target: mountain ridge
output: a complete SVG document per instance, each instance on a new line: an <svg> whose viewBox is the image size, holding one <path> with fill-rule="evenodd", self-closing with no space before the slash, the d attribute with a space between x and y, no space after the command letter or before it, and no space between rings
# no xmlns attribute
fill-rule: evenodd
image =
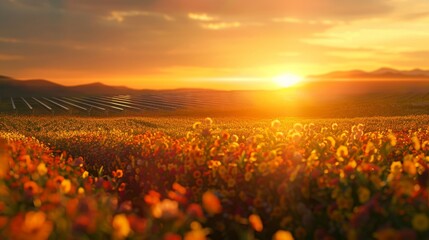
<svg viewBox="0 0 429 240"><path fill-rule="evenodd" d="M335 71L323 74L317 75L311 75L307 76L307 79L319 80L321 79L330 80L328 79L337 80L341 79L345 80L349 79L350 80L360 79L373 80L382 80L386 79L395 80L405 80L409 79L418 80L429 80L429 70L425 70L418 68L413 69L409 70L399 70L392 68L387 67L383 67L372 71L355 70L343 71Z"/></svg>

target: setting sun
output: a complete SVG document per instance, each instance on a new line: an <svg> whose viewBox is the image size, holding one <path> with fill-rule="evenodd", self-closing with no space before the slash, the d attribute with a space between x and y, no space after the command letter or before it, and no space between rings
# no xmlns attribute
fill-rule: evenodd
<svg viewBox="0 0 429 240"><path fill-rule="evenodd" d="M291 74L285 74L273 78L273 80L278 86L283 87L289 87L297 84L302 81L302 77L297 75Z"/></svg>

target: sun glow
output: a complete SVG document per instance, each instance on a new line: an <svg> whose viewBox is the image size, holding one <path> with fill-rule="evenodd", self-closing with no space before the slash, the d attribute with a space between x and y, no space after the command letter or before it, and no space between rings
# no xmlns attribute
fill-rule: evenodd
<svg viewBox="0 0 429 240"><path fill-rule="evenodd" d="M277 76L273 78L273 80L278 86L283 87L290 87L297 84L302 81L302 77L297 75L291 74L282 74L284 75Z"/></svg>

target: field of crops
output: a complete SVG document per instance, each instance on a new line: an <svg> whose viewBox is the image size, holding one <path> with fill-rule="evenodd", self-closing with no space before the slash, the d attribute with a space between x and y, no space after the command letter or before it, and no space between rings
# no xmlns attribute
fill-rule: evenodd
<svg viewBox="0 0 429 240"><path fill-rule="evenodd" d="M186 239L324 239L429 239L429 115L402 117L330 119L266 118L164 118L88 118L0 116L0 230L0 239Z"/></svg>

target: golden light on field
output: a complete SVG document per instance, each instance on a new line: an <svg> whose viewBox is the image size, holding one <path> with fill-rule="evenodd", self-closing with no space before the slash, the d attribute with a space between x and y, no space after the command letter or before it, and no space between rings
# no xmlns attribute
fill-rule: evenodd
<svg viewBox="0 0 429 240"><path fill-rule="evenodd" d="M279 87L281 87L285 88L293 86L301 82L303 78L300 76L293 74L287 73L289 74L285 74L278 76L274 77L273 80Z"/></svg>

